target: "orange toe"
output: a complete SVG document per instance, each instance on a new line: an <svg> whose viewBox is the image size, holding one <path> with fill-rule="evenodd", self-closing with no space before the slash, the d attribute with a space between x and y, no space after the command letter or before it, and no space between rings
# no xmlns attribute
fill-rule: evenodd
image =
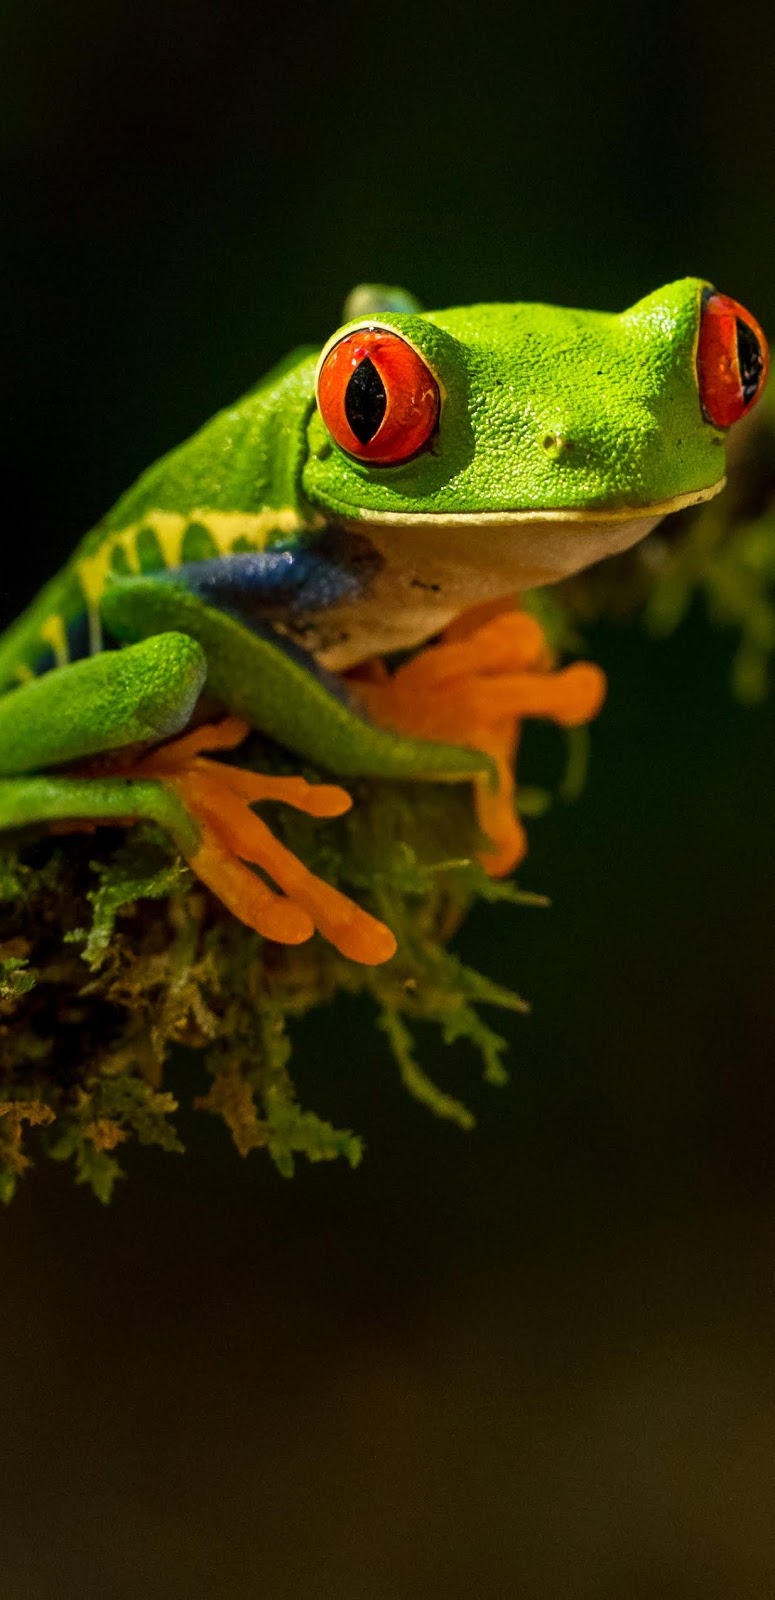
<svg viewBox="0 0 775 1600"><path fill-rule="evenodd" d="M545 637L536 619L526 612L510 612L493 617L474 633L457 640L446 634L440 643L420 653L399 670L404 688L425 691L462 678L489 677L494 674L519 670L535 671L550 664Z"/></svg>
<svg viewBox="0 0 775 1600"><path fill-rule="evenodd" d="M301 913L308 927L307 937L317 928L342 954L369 965L386 961L395 953L396 941L389 929L365 912L341 893L310 872L298 858L273 835L265 823L224 787L217 764L201 762L199 769L184 779L171 779L187 807L206 823L208 831L235 857L261 867L289 898L284 903ZM232 903L231 908L247 922L252 920ZM214 770L202 772L204 765ZM191 863L197 871L196 857ZM240 774L251 779L254 774Z"/></svg>
<svg viewBox="0 0 775 1600"><path fill-rule="evenodd" d="M509 871L523 858L527 847L526 833L514 809L514 760L521 723L527 717L544 717L568 727L582 725L598 714L604 699L607 680L598 666L580 661L558 671L538 620L509 602L493 602L464 614L451 625L440 640L389 675L383 670L353 674L349 681L373 720L402 733L483 750L496 765L497 783L485 776L473 779L477 819L491 846L479 856L488 873L499 876Z"/></svg>
<svg viewBox="0 0 775 1600"><path fill-rule="evenodd" d="M249 807L260 800L280 801L319 819L342 815L352 804L349 794L337 785L310 784L300 777L264 774L207 759L201 751L231 749L246 736L248 726L234 717L217 724L198 728L140 758L126 775L155 778L172 788L198 826L199 846L187 858L192 869L234 915L268 939L294 945L309 939L316 929L347 958L372 966L387 961L397 950L393 932L336 889L312 874ZM272 888L245 863L258 866L282 893Z"/></svg>
<svg viewBox="0 0 775 1600"><path fill-rule="evenodd" d="M498 774L498 783L494 786L485 774L474 778L474 791L477 819L480 829L491 844L478 853L480 862L491 877L505 876L521 862L527 851L527 838L525 829L515 809L515 783L512 762L503 759L502 751L493 748L488 751L495 761Z"/></svg>
<svg viewBox="0 0 775 1600"><path fill-rule="evenodd" d="M302 908L284 897L276 894L226 846L198 814L201 838L200 848L188 858L192 870L236 917L266 938L285 944L299 944L309 939L315 931L313 919Z"/></svg>

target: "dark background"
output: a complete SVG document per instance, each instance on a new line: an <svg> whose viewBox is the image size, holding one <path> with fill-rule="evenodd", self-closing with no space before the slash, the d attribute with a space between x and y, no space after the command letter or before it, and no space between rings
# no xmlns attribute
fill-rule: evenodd
<svg viewBox="0 0 775 1600"><path fill-rule="evenodd" d="M0 1224L0 1561L7 1600L390 1599L535 1596L572 1600L769 1600L775 1589L773 1264L775 1260L773 706L744 712L727 691L731 642L696 614L670 642L600 626L589 643L612 683L583 800L534 824L523 883L553 896L551 912L489 908L473 918L458 941L466 957L533 998L533 1017L508 1023L513 1083L500 1093L479 1087L468 1055L423 1040L423 1061L475 1105L481 1126L466 1138L405 1098L367 1007L345 1001L296 1030L302 1097L369 1138L363 1169L305 1169L288 1185L259 1157L241 1162L210 1118L189 1118L187 1158L129 1152L131 1177L105 1212L59 1169L35 1171ZM354 281L404 282L430 305L526 297L615 309L685 272L709 277L775 327L772 9L688 4L495 7L286 5L281 11L198 0L6 0L0 9L4 346L2 600L8 619L138 471L298 342L326 338Z"/></svg>

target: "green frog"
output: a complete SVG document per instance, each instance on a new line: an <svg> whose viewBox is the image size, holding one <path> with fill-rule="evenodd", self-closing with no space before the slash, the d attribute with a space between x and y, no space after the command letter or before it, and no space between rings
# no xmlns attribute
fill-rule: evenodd
<svg viewBox="0 0 775 1600"><path fill-rule="evenodd" d="M614 314L530 304L487 304L427 313L405 292L376 286L354 291L343 324L320 350L297 350L246 395L141 475L0 641L0 827L150 819L165 827L194 869L235 913L270 938L299 942L318 928L354 960L385 961L396 946L391 934L290 857L251 808L258 799L280 799L320 816L335 815L351 802L342 787L246 771L211 758L255 729L340 780L359 776L475 782L485 832L508 831L509 759L520 717L540 713L571 723L593 715L603 695L599 673L581 663L556 674L534 620L515 610L515 595L562 578L640 541L666 515L714 496L724 487L726 433L759 399L767 377L767 342L753 315L701 279L685 278ZM368 667L374 658L415 651L440 636L393 675ZM514 864L514 838L493 853L493 871ZM202 706L221 708L225 721L202 723ZM257 863L279 888L274 889L244 863Z"/></svg>

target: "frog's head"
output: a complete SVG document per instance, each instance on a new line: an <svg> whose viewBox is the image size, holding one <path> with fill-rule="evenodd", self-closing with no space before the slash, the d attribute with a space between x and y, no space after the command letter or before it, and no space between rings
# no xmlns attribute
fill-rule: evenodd
<svg viewBox="0 0 775 1600"><path fill-rule="evenodd" d="M633 541L615 534L624 525L645 531L667 512L709 498L723 486L725 431L760 397L766 376L767 348L763 334L751 315L699 279L683 279L659 290L620 314L575 311L534 304L485 305L421 314L393 311L347 324L324 346L317 372L317 408L310 420L302 489L317 508L374 529L439 525L495 530L544 521L559 529L610 527L612 549ZM554 576L607 552L591 540L586 558L561 558Z"/></svg>

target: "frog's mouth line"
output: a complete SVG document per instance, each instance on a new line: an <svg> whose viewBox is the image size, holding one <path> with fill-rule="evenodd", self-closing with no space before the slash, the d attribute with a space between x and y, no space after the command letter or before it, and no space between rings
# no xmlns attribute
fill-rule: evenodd
<svg viewBox="0 0 775 1600"><path fill-rule="evenodd" d="M674 512L704 503L722 491L727 481L725 475L713 485L679 495L663 501L611 508L604 507L477 511L471 512L410 512L373 510L347 506L343 501L335 508L337 513L356 524L444 526L507 526L529 523L617 524L648 518L657 521Z"/></svg>

